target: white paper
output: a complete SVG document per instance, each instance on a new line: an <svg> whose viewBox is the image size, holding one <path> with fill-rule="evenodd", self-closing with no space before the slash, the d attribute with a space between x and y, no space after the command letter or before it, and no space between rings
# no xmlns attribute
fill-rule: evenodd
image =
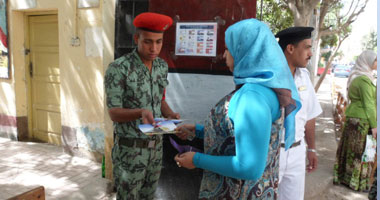
<svg viewBox="0 0 380 200"><path fill-rule="evenodd" d="M365 150L362 156L362 162L374 162L376 154L376 139L374 139L372 135L367 135L366 139L366 143Z"/></svg>
<svg viewBox="0 0 380 200"><path fill-rule="evenodd" d="M169 120L165 121L158 122L155 126L154 126L150 124L143 124L139 125L139 129L144 133L148 135L159 134L173 134L173 132L176 128L177 127L173 121Z"/></svg>

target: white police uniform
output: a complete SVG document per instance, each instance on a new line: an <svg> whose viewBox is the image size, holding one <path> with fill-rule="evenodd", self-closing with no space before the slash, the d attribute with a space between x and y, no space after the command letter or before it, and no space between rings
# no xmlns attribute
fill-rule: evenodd
<svg viewBox="0 0 380 200"><path fill-rule="evenodd" d="M305 126L307 122L322 113L322 110L315 93L313 85L310 80L308 69L302 68L296 68L294 79L301 100L302 106L298 113L296 115L296 124L295 145L286 151L282 147L280 153L280 162L279 185L279 200L300 200L304 199L305 174L306 172L306 145L304 137L305 137Z"/></svg>

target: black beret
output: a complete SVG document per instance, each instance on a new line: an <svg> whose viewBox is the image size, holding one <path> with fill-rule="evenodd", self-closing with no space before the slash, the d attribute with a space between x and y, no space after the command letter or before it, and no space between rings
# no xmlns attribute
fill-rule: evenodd
<svg viewBox="0 0 380 200"><path fill-rule="evenodd" d="M311 37L311 32L315 29L312 27L303 27L297 26L299 27L291 27L283 30L279 32L274 36L278 38L279 38L279 43L282 49L284 50L288 44L292 44L296 43L305 39L310 39Z"/></svg>

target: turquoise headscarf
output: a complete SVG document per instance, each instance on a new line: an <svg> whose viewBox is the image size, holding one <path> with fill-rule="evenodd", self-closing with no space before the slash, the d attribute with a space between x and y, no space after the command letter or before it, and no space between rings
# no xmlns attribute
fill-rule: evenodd
<svg viewBox="0 0 380 200"><path fill-rule="evenodd" d="M266 87L273 88L279 98L280 102L285 108L285 119L284 123L285 129L285 149L288 149L293 143L295 139L295 115L301 107L300 101L293 77L288 66L287 61L273 34L270 30L267 25L260 21L255 19L247 19L236 23L229 27L225 33L225 39L226 45L234 60L234 68L233 73L235 85L239 85L247 83L257 83ZM287 101L279 97L284 93L289 95ZM289 93L291 90L291 96Z"/></svg>

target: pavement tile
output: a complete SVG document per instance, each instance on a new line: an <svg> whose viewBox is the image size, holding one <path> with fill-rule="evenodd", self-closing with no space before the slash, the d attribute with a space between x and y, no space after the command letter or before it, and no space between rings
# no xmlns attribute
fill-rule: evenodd
<svg viewBox="0 0 380 200"><path fill-rule="evenodd" d="M1 196L2 199L6 199L10 198L14 196L15 195L4 191L2 191Z"/></svg>
<svg viewBox="0 0 380 200"><path fill-rule="evenodd" d="M107 179L101 178L101 164L84 158L74 157L64 153L62 147L47 144L28 142L18 142L0 137L0 200L19 194L41 185L45 187L46 200L106 200L115 199L115 194L106 194L107 186L110 182ZM317 119L316 134L316 139L319 162L318 171L306 175L306 184L305 199L310 200L345 199L366 199L367 194L354 192L342 186L336 186L332 184L332 166L335 160L336 145L334 126L332 118L332 108L331 84L330 86L331 77L326 77L317 95L324 111Z"/></svg>
<svg viewBox="0 0 380 200"><path fill-rule="evenodd" d="M100 164L85 158L73 157L64 153L61 147L39 143L14 142L7 139L0 138L0 195L0 200L11 197L41 185L45 187L46 199L57 199L64 198L75 193L81 193L82 188L86 188L89 193L98 194L101 189L90 186L100 182L109 181L101 178L101 169ZM87 195L101 199L102 194L97 196L86 194ZM65 198L69 200L74 198Z"/></svg>
<svg viewBox="0 0 380 200"><path fill-rule="evenodd" d="M318 167L315 172L306 174L305 187L305 200L354 200L368 199L367 193L356 192L343 186L337 186L332 184L333 174L333 168L337 146L335 128L333 117L333 99L331 95L331 86L332 77L327 76L320 88L317 94L320 103L323 110L323 112L316 120L316 129L315 136L318 160Z"/></svg>

